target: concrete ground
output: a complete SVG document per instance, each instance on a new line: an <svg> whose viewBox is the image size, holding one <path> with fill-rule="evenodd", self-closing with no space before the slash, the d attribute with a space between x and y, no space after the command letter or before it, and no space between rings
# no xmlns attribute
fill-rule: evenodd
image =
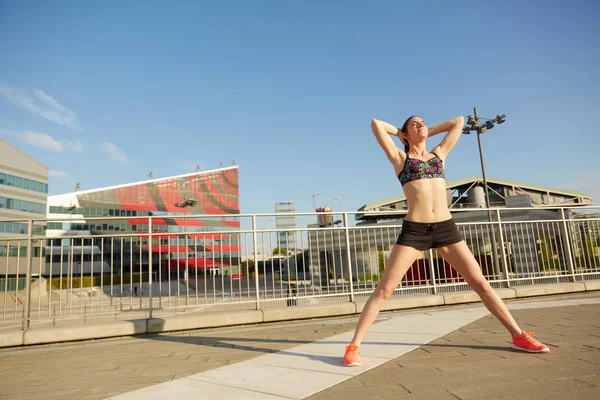
<svg viewBox="0 0 600 400"><path fill-rule="evenodd" d="M527 354L511 350L509 337L503 327L478 304L382 313L363 343L363 367L347 369L340 364L345 345L349 340L358 318L335 318L158 335L0 350L0 399L95 399L200 398L211 399L232 398L271 399L294 398L325 399L477 399L481 398L600 399L600 292L506 301L523 330L534 330L538 338L550 346L550 354Z"/></svg>

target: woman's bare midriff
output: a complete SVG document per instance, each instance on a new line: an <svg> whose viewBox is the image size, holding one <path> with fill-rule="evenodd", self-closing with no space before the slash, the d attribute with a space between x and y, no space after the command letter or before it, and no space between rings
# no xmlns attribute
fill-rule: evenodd
<svg viewBox="0 0 600 400"><path fill-rule="evenodd" d="M409 182L404 185L404 191L407 201L409 211L405 219L416 222L426 222L424 223L444 221L452 218L447 205L446 182L443 178L433 178L429 179L421 179Z"/></svg>

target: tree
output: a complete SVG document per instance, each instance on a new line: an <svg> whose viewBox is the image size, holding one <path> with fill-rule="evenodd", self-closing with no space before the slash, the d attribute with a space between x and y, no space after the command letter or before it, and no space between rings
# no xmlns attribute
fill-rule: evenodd
<svg viewBox="0 0 600 400"><path fill-rule="evenodd" d="M242 275L245 277L249 276L249 274L254 274L255 270L255 264L254 260L250 259L247 260L242 262L241 262L240 266Z"/></svg>
<svg viewBox="0 0 600 400"><path fill-rule="evenodd" d="M591 238L587 238L582 241L581 246L581 250L580 254L576 259L576 263L579 268L591 268L596 265L600 264L600 256L598 256L598 251L593 239Z"/></svg>
<svg viewBox="0 0 600 400"><path fill-rule="evenodd" d="M540 246L538 252L542 270L554 270L559 268L559 260L555 256L554 252L552 251L552 247L550 242L550 238L546 236L542 236L540 239Z"/></svg>
<svg viewBox="0 0 600 400"><path fill-rule="evenodd" d="M277 247L273 250L272 254L275 255L287 255L288 253L286 249L281 247Z"/></svg>
<svg viewBox="0 0 600 400"><path fill-rule="evenodd" d="M386 263L384 254L383 250L379 250L378 253L378 258L379 272L382 273L384 272L385 268L385 263Z"/></svg>

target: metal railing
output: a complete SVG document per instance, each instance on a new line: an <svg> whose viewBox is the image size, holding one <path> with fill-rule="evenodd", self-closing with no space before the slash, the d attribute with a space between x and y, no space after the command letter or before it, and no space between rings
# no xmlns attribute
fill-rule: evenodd
<svg viewBox="0 0 600 400"><path fill-rule="evenodd" d="M58 220L26 220L27 235L7 234L0 238L0 329L27 329L146 318L156 318L185 313L192 315L244 310L267 309L363 300L367 298L380 281L387 258L401 229L401 219L375 223L362 223L354 218L359 212L335 212L318 216L320 223L314 223L315 213L294 213L302 228L280 230L272 227L276 214L240 214L241 228L224 231L198 231L187 223L184 231L169 232L150 217L144 217L145 230L125 232L111 231L110 226L122 226L116 217L86 217L84 222L95 228L90 231L65 231L63 236L49 236L39 227ZM454 215L461 233L493 288L600 279L600 226L599 209L591 207L573 208L492 208L493 222L488 222L487 209L457 210ZM435 250L427 250L409 269L393 295L448 293L470 289L461 277ZM368 213L384 220L387 214L398 216L399 211ZM207 220L216 216L181 216L182 218ZM268 257L276 249L285 254ZM129 224L137 217L126 217ZM282 242L289 247L282 251Z"/></svg>

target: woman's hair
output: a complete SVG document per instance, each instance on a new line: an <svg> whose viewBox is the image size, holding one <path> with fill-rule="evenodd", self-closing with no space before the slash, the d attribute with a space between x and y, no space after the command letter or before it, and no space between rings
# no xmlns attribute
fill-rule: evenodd
<svg viewBox="0 0 600 400"><path fill-rule="evenodd" d="M403 133L407 133L407 128L409 123L412 118L418 117L417 115L413 115L406 120L402 126L401 131ZM408 141L407 142L405 145L405 153L408 153L410 148Z"/></svg>

